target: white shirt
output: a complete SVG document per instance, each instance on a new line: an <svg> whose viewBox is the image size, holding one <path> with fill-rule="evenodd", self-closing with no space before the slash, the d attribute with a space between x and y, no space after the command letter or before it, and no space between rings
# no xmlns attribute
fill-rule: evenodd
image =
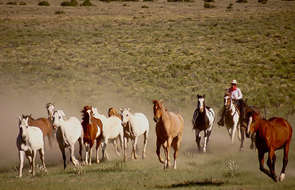
<svg viewBox="0 0 295 190"><path fill-rule="evenodd" d="M229 93L231 93L231 98L234 100L239 100L243 98L243 96L241 90L238 88L237 87L234 91L230 92L230 89L228 89Z"/></svg>

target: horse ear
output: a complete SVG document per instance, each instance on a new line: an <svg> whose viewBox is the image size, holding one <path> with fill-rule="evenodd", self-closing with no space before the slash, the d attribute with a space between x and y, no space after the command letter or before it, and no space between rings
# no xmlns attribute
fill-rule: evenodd
<svg viewBox="0 0 295 190"><path fill-rule="evenodd" d="M157 100L152 100L153 104L156 104Z"/></svg>
<svg viewBox="0 0 295 190"><path fill-rule="evenodd" d="M19 116L19 121L20 123L22 119L24 117L22 116L23 117Z"/></svg>
<svg viewBox="0 0 295 190"><path fill-rule="evenodd" d="M123 112L123 108L119 108L120 112Z"/></svg>
<svg viewBox="0 0 295 190"><path fill-rule="evenodd" d="M130 108L127 108L127 111L130 111Z"/></svg>
<svg viewBox="0 0 295 190"><path fill-rule="evenodd" d="M205 98L205 94L204 93L203 98Z"/></svg>

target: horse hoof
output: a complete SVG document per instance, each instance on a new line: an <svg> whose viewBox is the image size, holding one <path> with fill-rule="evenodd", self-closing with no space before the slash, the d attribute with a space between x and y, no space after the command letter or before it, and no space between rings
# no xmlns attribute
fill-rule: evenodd
<svg viewBox="0 0 295 190"><path fill-rule="evenodd" d="M281 173L280 178L279 176L279 181L282 182L285 178L285 173Z"/></svg>

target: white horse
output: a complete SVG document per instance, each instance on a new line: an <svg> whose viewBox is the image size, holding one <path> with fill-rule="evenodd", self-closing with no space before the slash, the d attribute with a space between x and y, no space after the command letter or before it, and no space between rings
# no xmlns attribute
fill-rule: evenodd
<svg viewBox="0 0 295 190"><path fill-rule="evenodd" d="M136 113L132 114L129 110L131 110L129 108L122 109L120 109L122 114L123 125L126 126L127 122L129 122L130 126L130 128L128 127L124 127L124 130L131 130L124 134L129 134L133 142L133 147L131 155L132 158L132 155L134 159L137 159L136 150L137 143L138 139L139 136L144 135L144 146L142 156L143 160L145 157L145 153L147 144L147 140L149 132L149 122L145 115L141 113ZM126 160L126 143L124 143L124 160ZM124 142L126 142L127 141L127 137L124 137Z"/></svg>
<svg viewBox="0 0 295 190"><path fill-rule="evenodd" d="M112 116L108 118L107 117L103 115L98 113L97 108L94 108L93 106L92 110L94 117L101 120L103 125L103 138L102 147L103 159L105 159L105 155L108 160L108 156L106 152L106 147L110 139L113 143L117 154L118 156L119 154L116 144L116 139L119 138L121 147L124 139L124 134L122 125L122 121L117 117L116 116Z"/></svg>
<svg viewBox="0 0 295 190"><path fill-rule="evenodd" d="M17 146L19 153L20 166L19 167L19 177L22 177L22 171L24 163L24 157L26 156L29 161L31 169L30 170L30 171L34 177L35 174L35 164L36 152L39 151L41 161L42 161L43 168L46 173L47 171L44 159L44 145L43 134L40 128L28 125L28 118L24 119L24 118L19 117L19 133L17 139Z"/></svg>
<svg viewBox="0 0 295 190"><path fill-rule="evenodd" d="M83 130L80 120L75 117L71 117L67 120L62 119L65 115L63 111L62 110L58 110L54 112L53 117L53 123L54 127L57 127L56 137L59 145L60 151L61 151L64 163L64 170L66 167L66 159L65 148L70 147L71 161L75 167L79 165L79 161L75 158L74 153L74 146L78 139L79 141L80 150L79 151L81 159L82 161L82 155L83 135Z"/></svg>
<svg viewBox="0 0 295 190"><path fill-rule="evenodd" d="M238 138L241 139L241 135L239 119L239 111L237 107L233 104L231 97L227 94L224 97L225 116L225 124L229 134L230 135L232 144L234 143L234 141L236 130L238 130Z"/></svg>

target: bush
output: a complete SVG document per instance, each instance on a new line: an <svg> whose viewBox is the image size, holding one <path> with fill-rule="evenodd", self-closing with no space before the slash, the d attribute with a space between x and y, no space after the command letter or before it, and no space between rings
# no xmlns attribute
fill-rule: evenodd
<svg viewBox="0 0 295 190"><path fill-rule="evenodd" d="M236 3L247 3L249 1L245 0L237 0Z"/></svg>
<svg viewBox="0 0 295 190"><path fill-rule="evenodd" d="M46 1L42 1L37 4L40 6L50 6L50 4Z"/></svg>
<svg viewBox="0 0 295 190"><path fill-rule="evenodd" d="M62 11L59 10L54 13L58 15L61 14L65 14L65 12L61 10Z"/></svg>
<svg viewBox="0 0 295 190"><path fill-rule="evenodd" d="M228 3L230 4L226 7L227 9L228 10L232 10L233 6L233 3Z"/></svg>
<svg viewBox="0 0 295 190"><path fill-rule="evenodd" d="M215 8L216 6L208 2L204 2L204 8Z"/></svg>
<svg viewBox="0 0 295 190"><path fill-rule="evenodd" d="M62 2L61 5L62 6L77 6L78 4L77 0L71 0L70 2L66 1Z"/></svg>
<svg viewBox="0 0 295 190"><path fill-rule="evenodd" d="M82 6L93 6L95 5L91 3L90 0L83 0L85 1L81 4L79 5Z"/></svg>
<svg viewBox="0 0 295 190"><path fill-rule="evenodd" d="M10 5L17 5L17 2L8 2L5 4Z"/></svg>
<svg viewBox="0 0 295 190"><path fill-rule="evenodd" d="M153 0L143 0L143 2L153 2Z"/></svg>
<svg viewBox="0 0 295 190"><path fill-rule="evenodd" d="M150 8L146 5L142 5L141 8Z"/></svg>
<svg viewBox="0 0 295 190"><path fill-rule="evenodd" d="M204 0L204 2L215 2L215 0Z"/></svg>
<svg viewBox="0 0 295 190"><path fill-rule="evenodd" d="M167 2L194 2L194 0L167 0Z"/></svg>

